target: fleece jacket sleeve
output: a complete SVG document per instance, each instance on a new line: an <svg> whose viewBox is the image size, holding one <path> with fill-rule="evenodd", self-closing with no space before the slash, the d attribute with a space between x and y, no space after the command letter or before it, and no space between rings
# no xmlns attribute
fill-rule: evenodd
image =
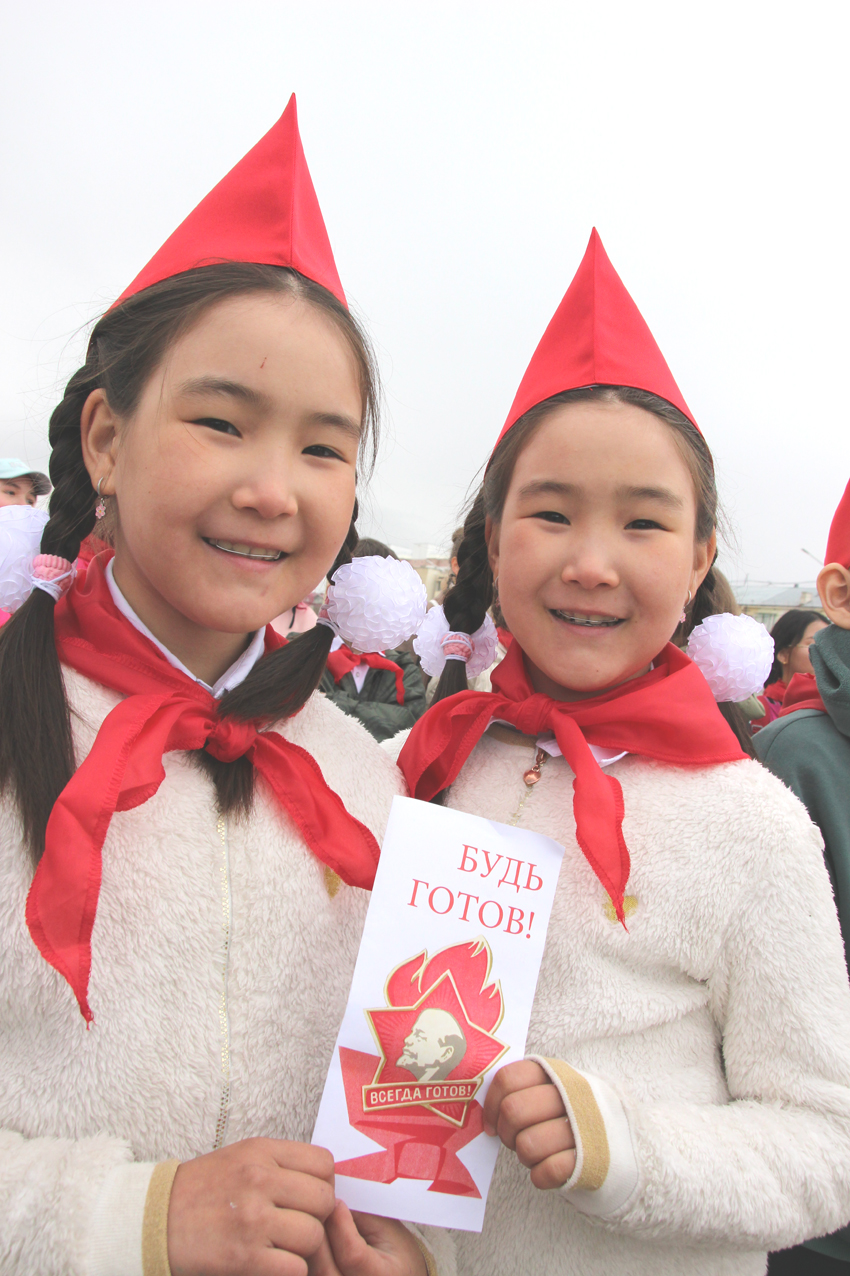
<svg viewBox="0 0 850 1276"><path fill-rule="evenodd" d="M632 1195L639 1181L637 1163L627 1115L619 1096L603 1079L578 1070L561 1060L529 1056L541 1065L559 1092L564 1103L575 1141L576 1161L574 1172L563 1189L572 1204L584 1213L602 1217L616 1213Z"/></svg>
<svg viewBox="0 0 850 1276"><path fill-rule="evenodd" d="M426 1264L427 1276L457 1276L456 1254L454 1241L449 1231L433 1226L415 1225L406 1221L404 1225L416 1239Z"/></svg>
<svg viewBox="0 0 850 1276"><path fill-rule="evenodd" d="M619 1233L758 1249L781 1249L833 1231L850 1221L850 996L842 941L818 835L798 802L789 796L772 815L764 855L754 857L748 883L730 911L727 933L718 942L716 965L708 981L730 1098L729 1103L633 1102L610 1091L609 1107L601 1103L609 1148L617 1149L599 1183L577 1191L572 1180L565 1190L566 1200ZM619 1207L612 1193L613 1210L588 1207L596 1192L607 1193L609 1173L628 1171L628 1146L621 1116L626 1115L636 1165L635 1187Z"/></svg>
<svg viewBox="0 0 850 1276"><path fill-rule="evenodd" d="M104 1135L78 1140L43 1138L26 1139L17 1132L0 1130L0 1271L22 1276L142 1276L142 1233L146 1198L154 1163L133 1163L127 1143Z"/></svg>

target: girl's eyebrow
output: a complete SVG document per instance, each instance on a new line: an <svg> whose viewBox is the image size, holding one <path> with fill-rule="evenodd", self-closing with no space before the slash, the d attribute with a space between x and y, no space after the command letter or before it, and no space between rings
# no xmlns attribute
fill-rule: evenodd
<svg viewBox="0 0 850 1276"><path fill-rule="evenodd" d="M578 490L576 485L549 479L538 479L525 484L519 491L518 496L522 498L544 495L569 496L575 494Z"/></svg>
<svg viewBox="0 0 850 1276"><path fill-rule="evenodd" d="M247 385L229 379L212 376L203 376L188 380L179 387L178 393L182 395L197 396L216 394L236 399L261 412L269 412L273 405L269 397ZM347 415L317 411L308 415L310 423L337 428L359 440L362 432L360 423Z"/></svg>
<svg viewBox="0 0 850 1276"><path fill-rule="evenodd" d="M620 486L614 493L619 500L652 500L671 509L684 509L684 500L671 490L663 487L645 486ZM534 498L543 495L551 495L565 497L574 496L581 493L579 485L567 483L552 479L538 479L525 484L519 491L518 498Z"/></svg>
<svg viewBox="0 0 850 1276"><path fill-rule="evenodd" d="M669 489L661 487L643 486L628 486L617 489L617 496L622 499L637 499L652 500L669 508L680 510L684 508L684 502L681 497Z"/></svg>
<svg viewBox="0 0 850 1276"><path fill-rule="evenodd" d="M361 423L346 415L319 411L309 414L309 420L310 424L322 425L339 429L359 441L362 433Z"/></svg>
<svg viewBox="0 0 850 1276"><path fill-rule="evenodd" d="M244 384L229 379L212 376L204 376L188 380L179 387L178 394L198 396L216 394L231 397L259 410L268 410L271 406L271 400L264 394Z"/></svg>

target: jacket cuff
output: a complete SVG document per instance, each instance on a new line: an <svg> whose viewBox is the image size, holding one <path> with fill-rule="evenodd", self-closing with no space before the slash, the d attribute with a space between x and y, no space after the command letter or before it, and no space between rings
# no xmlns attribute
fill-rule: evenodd
<svg viewBox="0 0 850 1276"><path fill-rule="evenodd" d="M144 1276L142 1262L142 1233L146 1199L151 1178L156 1167L154 1163L127 1162L113 1168L105 1178L95 1205L87 1249L87 1276Z"/></svg>
<svg viewBox="0 0 850 1276"><path fill-rule="evenodd" d="M167 1225L171 1191L176 1173L181 1164L180 1160L170 1160L156 1165L151 1176L145 1202L141 1243L143 1276L171 1276L168 1254Z"/></svg>
<svg viewBox="0 0 850 1276"><path fill-rule="evenodd" d="M599 1217L612 1216L629 1200L638 1185L638 1169L626 1111L614 1090L603 1079L579 1071L563 1061L536 1056L528 1056L543 1068L558 1090L566 1108L576 1142L576 1165L572 1176L561 1190L574 1206L583 1213Z"/></svg>

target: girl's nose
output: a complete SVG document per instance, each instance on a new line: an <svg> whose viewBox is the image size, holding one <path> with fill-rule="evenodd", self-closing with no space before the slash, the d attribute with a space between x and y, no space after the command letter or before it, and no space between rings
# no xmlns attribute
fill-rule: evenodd
<svg viewBox="0 0 850 1276"><path fill-rule="evenodd" d="M270 467L264 471L256 472L246 477L235 487L231 499L235 508L242 510L253 510L266 520L295 515L298 511L299 505L291 474L283 467Z"/></svg>
<svg viewBox="0 0 850 1276"><path fill-rule="evenodd" d="M613 554L607 552L604 540L595 535L591 537L574 536L569 538L567 553L561 572L561 579L566 584L576 584L585 589L590 590L603 586L614 587L620 583L619 574Z"/></svg>

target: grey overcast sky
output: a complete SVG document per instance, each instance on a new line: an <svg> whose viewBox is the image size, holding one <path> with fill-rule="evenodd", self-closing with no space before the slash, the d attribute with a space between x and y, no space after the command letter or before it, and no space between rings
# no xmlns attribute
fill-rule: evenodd
<svg viewBox="0 0 850 1276"><path fill-rule="evenodd" d="M721 560L733 578L810 581L817 570L802 548L822 558L830 516L850 473L847 394L848 305L847 60L850 8L845 2L716 0L711 5L653 0L518 3L243 0L145 0L144 4L31 0L5 9L0 40L2 263L0 302L0 449L45 468L47 419L65 380L81 361L87 324L114 299L187 212L273 123L295 90L302 136L344 286L376 342L386 387L386 438L364 528L396 544L446 543L468 485L487 456L532 352L580 261L592 224L642 311L716 455L723 498L737 543Z"/></svg>

